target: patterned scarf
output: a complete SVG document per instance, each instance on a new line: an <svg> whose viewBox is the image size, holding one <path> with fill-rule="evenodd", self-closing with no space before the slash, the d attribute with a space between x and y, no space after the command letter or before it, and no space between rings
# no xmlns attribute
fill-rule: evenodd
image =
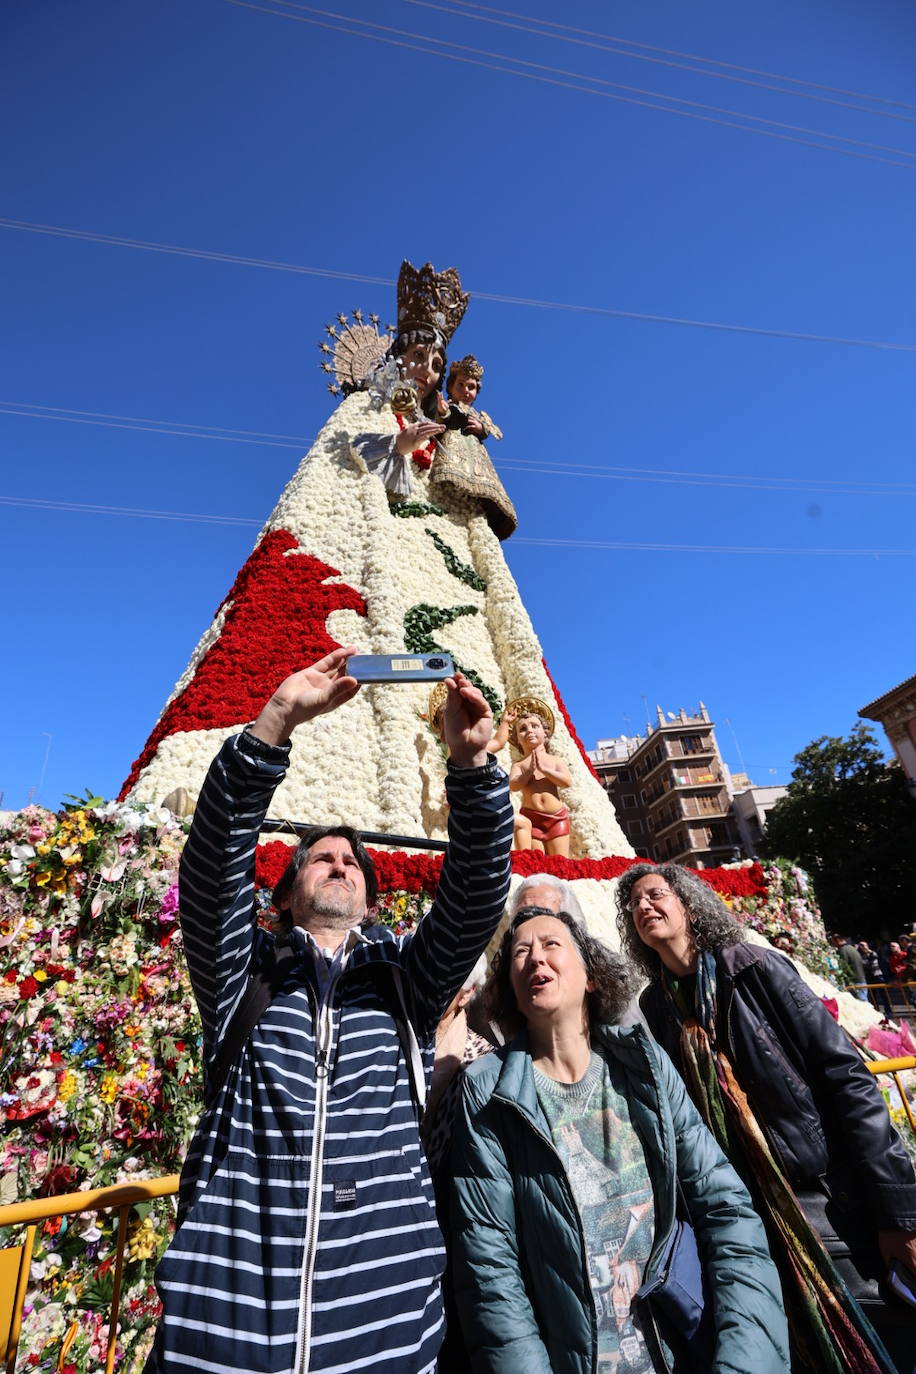
<svg viewBox="0 0 916 1374"><path fill-rule="evenodd" d="M818 1235L805 1216L768 1143L716 1035L716 965L712 954L700 951L696 971L696 1019L685 1016L673 994L667 971L662 969L662 983L669 1009L681 1026L680 1049L685 1080L691 1095L718 1144L742 1177L765 1224L773 1258L779 1272L790 1332L793 1372L812 1374L896 1374L896 1366L828 1255Z"/></svg>

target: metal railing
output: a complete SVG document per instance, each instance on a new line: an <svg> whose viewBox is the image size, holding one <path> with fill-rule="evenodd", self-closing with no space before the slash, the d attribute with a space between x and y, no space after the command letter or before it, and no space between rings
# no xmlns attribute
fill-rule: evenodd
<svg viewBox="0 0 916 1374"><path fill-rule="evenodd" d="M881 1013L895 1018L901 1015L912 1019L916 1013L916 981L898 981L867 983L850 983L844 990L852 992L866 991L871 1004ZM902 1004L898 1006L898 998Z"/></svg>
<svg viewBox="0 0 916 1374"><path fill-rule="evenodd" d="M21 1244L0 1251L0 1351L7 1374L14 1374L35 1234L39 1223L82 1212L118 1210L118 1227L112 1298L105 1366L106 1374L113 1374L115 1358L124 1256L128 1238L128 1214L135 1204L174 1194L178 1191L179 1175L169 1175L157 1179L14 1203L0 1207L0 1227L26 1226L25 1236ZM66 1350L62 1350L58 1368L62 1368Z"/></svg>
<svg viewBox="0 0 916 1374"><path fill-rule="evenodd" d="M889 1074L894 1080L900 1096L904 1111L912 1131L916 1134L916 1121L900 1077L900 1073L911 1070L916 1070L916 1056L908 1056L889 1060L866 1061L866 1066L873 1075Z"/></svg>

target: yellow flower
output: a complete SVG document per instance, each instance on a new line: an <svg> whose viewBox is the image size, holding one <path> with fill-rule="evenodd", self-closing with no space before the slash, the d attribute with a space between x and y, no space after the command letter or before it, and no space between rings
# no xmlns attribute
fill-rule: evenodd
<svg viewBox="0 0 916 1374"><path fill-rule="evenodd" d="M33 976L37 982L41 983L47 980L47 973L43 970L34 970Z"/></svg>
<svg viewBox="0 0 916 1374"><path fill-rule="evenodd" d="M109 1105L114 1102L117 1095L117 1081L115 1075L110 1073L105 1075L100 1090L100 1096L103 1102Z"/></svg>
<svg viewBox="0 0 916 1374"><path fill-rule="evenodd" d="M77 1089L78 1083L76 1076L69 1070L63 1074L58 1087L58 1095L61 1101L66 1102L73 1096Z"/></svg>
<svg viewBox="0 0 916 1374"><path fill-rule="evenodd" d="M62 996L67 992L69 984L64 980L62 979L55 983L55 991Z"/></svg>
<svg viewBox="0 0 916 1374"><path fill-rule="evenodd" d="M394 906L394 912L396 916L401 917L405 914L408 904L408 900L406 896L402 894L396 900Z"/></svg>

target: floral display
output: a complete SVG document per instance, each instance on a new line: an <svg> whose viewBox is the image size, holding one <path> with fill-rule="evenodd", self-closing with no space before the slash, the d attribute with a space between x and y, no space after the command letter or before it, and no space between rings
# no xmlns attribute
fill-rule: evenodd
<svg viewBox="0 0 916 1374"><path fill-rule="evenodd" d="M806 871L783 859L764 864L738 865L718 872L733 874L727 895L740 899L734 903L736 914L754 930L772 941L778 936L788 936L792 943L794 956L809 970L837 982L834 966L819 910ZM713 883L723 895L727 890Z"/></svg>
<svg viewBox="0 0 916 1374"><path fill-rule="evenodd" d="M221 739L254 717L282 675L335 645L351 643L364 652L434 652L429 643L449 651L498 711L506 699L533 693L552 705L558 722L552 749L567 762L574 780L564 796L573 829L572 853L584 857L631 853L607 795L595 778L544 666L541 648L497 538L475 502L435 482L435 463L428 472L411 463L411 491L404 501L390 499L379 476L368 472L350 441L361 432L397 433L397 420L389 406L377 411L366 392L355 392L339 404L280 498L251 557L200 643L125 785L124 796L160 804L179 786L194 797ZM372 687L295 743L289 775L275 795L271 815L306 822L317 817L350 821L365 829L444 838L444 761L420 721L429 691L421 684Z"/></svg>
<svg viewBox="0 0 916 1374"><path fill-rule="evenodd" d="M6 1202L177 1173L201 1105L200 1026L184 964L178 923L177 866L188 825L161 807L88 798L56 814L32 806L0 821L0 1100L6 1129L0 1164L0 1200ZM81 1373L103 1365L113 1278L117 1218L103 1213L51 1220L37 1234L20 1351L21 1368ZM746 864L700 873L750 927L768 936L787 932L814 963L826 946L804 872L788 864ZM125 1374L139 1374L158 1312L152 1272L174 1228L174 1199L163 1198L131 1209L115 1368ZM380 889L378 917L400 934L413 929L435 894L442 854L375 850ZM514 852L515 881L536 870L552 872L573 882L591 928L615 943L613 894L616 880L634 860L628 857L570 859ZM276 839L258 846L256 882L265 921L273 917L268 895L290 858L290 844Z"/></svg>
<svg viewBox="0 0 916 1374"><path fill-rule="evenodd" d="M121 791L124 798L164 737L173 733L242 726L256 716L278 682L305 663L313 662L337 646L324 628L328 613L346 606L364 614L364 602L356 591L327 579L339 577L336 569L300 551L291 535L275 530L265 536L244 566L218 614L224 613L220 635L207 649L189 683L170 701Z"/></svg>
<svg viewBox="0 0 916 1374"><path fill-rule="evenodd" d="M165 809L107 803L94 798L56 815L31 806L0 827L0 1099L5 1127L0 1166L0 1200L6 1202L177 1173L199 1108L200 1026L185 972L177 910L177 866L186 828ZM36 1237L20 1355L25 1368L83 1371L103 1367L113 1280L116 1217L85 1214L44 1222ZM117 1368L139 1368L159 1308L151 1280L156 1260L173 1227L172 1200L161 1199L134 1209L130 1225Z"/></svg>

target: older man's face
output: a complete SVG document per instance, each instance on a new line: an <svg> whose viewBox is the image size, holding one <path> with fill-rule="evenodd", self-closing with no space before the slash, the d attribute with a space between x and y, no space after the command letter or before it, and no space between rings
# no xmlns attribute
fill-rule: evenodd
<svg viewBox="0 0 916 1374"><path fill-rule="evenodd" d="M523 887L521 907L540 906L554 912L560 911L564 906L560 892L552 886L545 884L536 884Z"/></svg>

